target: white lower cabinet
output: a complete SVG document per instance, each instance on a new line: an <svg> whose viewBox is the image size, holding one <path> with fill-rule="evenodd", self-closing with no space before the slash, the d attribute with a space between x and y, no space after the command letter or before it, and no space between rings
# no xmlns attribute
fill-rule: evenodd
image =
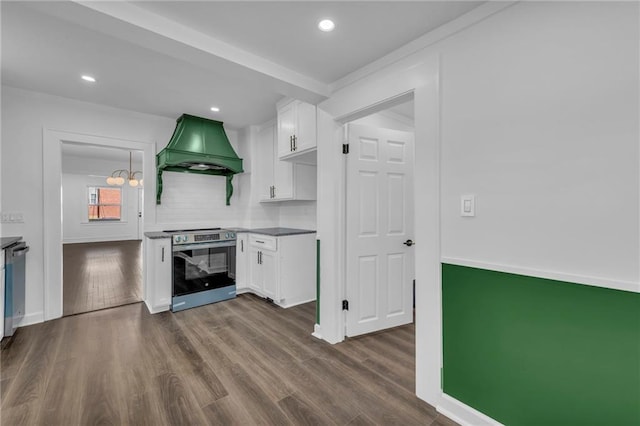
<svg viewBox="0 0 640 426"><path fill-rule="evenodd" d="M145 282L145 295L144 300L150 312L154 313L168 310L170 308L171 300L172 263L171 238L145 238L144 254L145 256L144 272Z"/></svg>
<svg viewBox="0 0 640 426"><path fill-rule="evenodd" d="M249 250L248 254L249 262L248 269L249 283L248 290L260 296L270 299L276 304L285 308L315 300L316 296L315 270L315 234L303 234L275 237L248 233Z"/></svg>

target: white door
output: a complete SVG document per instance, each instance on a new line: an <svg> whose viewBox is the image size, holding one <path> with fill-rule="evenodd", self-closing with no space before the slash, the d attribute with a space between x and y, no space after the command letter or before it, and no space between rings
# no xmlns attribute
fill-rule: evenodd
<svg viewBox="0 0 640 426"><path fill-rule="evenodd" d="M414 259L413 247L406 242L413 239L413 178L414 138L413 133L348 124L349 153L347 157L347 179L346 268L347 272L346 293L349 304L346 323L346 336L354 336L413 322L413 297Z"/></svg>

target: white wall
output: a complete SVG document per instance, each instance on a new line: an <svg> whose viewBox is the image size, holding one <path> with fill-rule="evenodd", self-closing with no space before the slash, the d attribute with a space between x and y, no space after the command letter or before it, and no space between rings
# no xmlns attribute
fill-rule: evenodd
<svg viewBox="0 0 640 426"><path fill-rule="evenodd" d="M89 222L88 217L88 209L87 204L88 198L87 191L89 186L106 186L104 178L83 174L63 173L62 178L63 212L63 243L133 240L138 239L138 188L132 188L126 184L121 187L122 194L121 221Z"/></svg>
<svg viewBox="0 0 640 426"><path fill-rule="evenodd" d="M639 281L638 138L638 3L558 2L522 2L459 35L442 46L442 256L632 282ZM474 219L459 216L460 194L476 193L477 215Z"/></svg>
<svg viewBox="0 0 640 426"><path fill-rule="evenodd" d="M417 264L416 382L418 395L435 405L442 404L439 375L441 346L439 274L435 274L423 245L441 238L440 251L443 258L528 269L532 274L557 273L577 283L609 285L640 292L639 183L639 35L638 4L634 2L519 2L452 36L341 89L318 107L337 118L406 91L408 87L430 87L432 76L438 84L433 98L424 98L421 91L416 91L416 155L417 182L416 205L425 214L416 216ZM465 219L459 215L461 193L477 195L477 217ZM335 300L323 300L321 306L338 306L340 294L339 281L323 279L322 294L332 294ZM327 195L329 209L319 202L318 224L333 223L338 202ZM421 74L431 61L440 62L433 74ZM335 277L336 263L322 270L323 276ZM328 168L335 170L341 159L327 156ZM434 232L424 221L439 221L442 226ZM440 214L432 215L430 204L441 202ZM320 144L333 144L337 141L328 135ZM428 112L439 108L439 119ZM432 196L431 186L435 184L439 194ZM485 424L477 417L473 417L474 424ZM320 323L325 330L324 313Z"/></svg>
<svg viewBox="0 0 640 426"><path fill-rule="evenodd" d="M316 221L317 217L316 213L317 203L316 201L293 201L280 203L279 212L279 219L278 226L282 227L306 229L316 230Z"/></svg>
<svg viewBox="0 0 640 426"><path fill-rule="evenodd" d="M3 86L2 91L2 205L7 210L24 213L24 224L5 224L2 235L22 235L31 247L27 260L26 281L26 314L25 323L41 320L43 309L43 264L43 219L48 210L43 204L43 128L61 130L133 140L156 141L160 147L166 144L175 126L174 120L91 104Z"/></svg>

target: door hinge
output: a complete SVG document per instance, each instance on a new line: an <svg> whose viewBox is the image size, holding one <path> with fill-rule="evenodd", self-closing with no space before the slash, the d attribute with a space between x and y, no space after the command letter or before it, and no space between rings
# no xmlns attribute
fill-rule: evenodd
<svg viewBox="0 0 640 426"><path fill-rule="evenodd" d="M343 300L342 303L342 310L349 310L349 304L348 300Z"/></svg>
<svg viewBox="0 0 640 426"><path fill-rule="evenodd" d="M347 143L348 144L343 144L342 147L342 153L345 154L349 154L349 144Z"/></svg>

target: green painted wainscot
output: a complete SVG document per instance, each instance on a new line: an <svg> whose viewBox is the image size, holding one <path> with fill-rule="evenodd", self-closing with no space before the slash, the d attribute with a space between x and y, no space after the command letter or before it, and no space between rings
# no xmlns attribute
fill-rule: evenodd
<svg viewBox="0 0 640 426"><path fill-rule="evenodd" d="M443 388L445 393L506 425L564 426L579 425L640 425L640 294L603 288L447 264L442 264L443 329Z"/></svg>

